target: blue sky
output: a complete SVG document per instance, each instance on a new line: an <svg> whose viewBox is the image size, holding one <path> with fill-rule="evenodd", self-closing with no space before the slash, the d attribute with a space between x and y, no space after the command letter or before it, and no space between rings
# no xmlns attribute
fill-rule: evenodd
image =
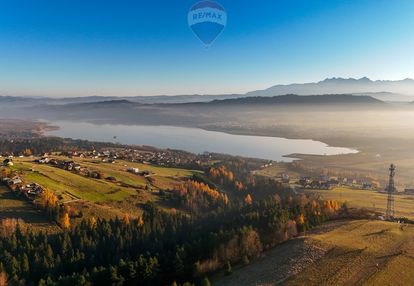
<svg viewBox="0 0 414 286"><path fill-rule="evenodd" d="M114 95L124 96L170 94L236 93L265 88L275 84L284 83L316 81L329 77L360 77L367 76L373 79L401 79L414 76L414 1L404 0L359 0L339 1L287 0L283 1L269 0L249 1L219 0L228 13L228 26L210 48L205 48L187 26L187 12L196 1L126 0L109 1L105 0L0 0L0 95L65 96Z"/></svg>

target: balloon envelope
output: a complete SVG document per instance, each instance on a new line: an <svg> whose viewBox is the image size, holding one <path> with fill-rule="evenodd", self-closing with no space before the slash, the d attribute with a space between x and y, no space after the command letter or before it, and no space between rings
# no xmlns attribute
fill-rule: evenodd
<svg viewBox="0 0 414 286"><path fill-rule="evenodd" d="M210 46L213 42L220 34L224 29L227 23L227 15L224 9L221 5L216 2L212 1L201 1L192 6L188 14L188 23L190 27L195 34L206 46Z"/></svg>

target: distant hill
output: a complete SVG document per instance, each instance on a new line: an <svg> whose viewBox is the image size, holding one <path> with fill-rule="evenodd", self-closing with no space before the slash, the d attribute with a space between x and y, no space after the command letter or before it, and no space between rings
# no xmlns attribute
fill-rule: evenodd
<svg viewBox="0 0 414 286"><path fill-rule="evenodd" d="M222 105L319 105L351 105L355 104L362 105L378 104L382 105L385 102L370 96L343 94L311 95L305 96L293 94L269 97L256 96L254 97L246 97L226 99L218 99L207 102L172 103L154 104L142 104L123 99L117 100L108 100L95 102L81 103L74 103L57 106L61 110L77 108L85 109L104 108L119 108L126 107L135 108L147 105L155 108L158 107L169 108L173 109L179 107L183 108L187 105L195 106Z"/></svg>
<svg viewBox="0 0 414 286"><path fill-rule="evenodd" d="M382 101L395 102L409 102L414 100L414 96L402 94L393 93L389 92L375 92L371 93L367 92L365 93L353 93L353 95L361 96L370 96L374 98L378 99Z"/></svg>
<svg viewBox="0 0 414 286"><path fill-rule="evenodd" d="M204 113L208 114L212 111L224 108L229 112L237 112L243 109L248 109L255 110L270 107L296 107L300 108L305 107L310 107L321 110L332 109L347 109L354 110L358 108L375 108L385 106L386 108L386 103L369 96L344 95L319 95L309 96L289 95L270 97L251 97L219 100L215 100L210 102L186 103L162 104L144 104L123 100L111 100L99 102L79 103L75 103L59 105L41 105L25 108L24 114L32 114L36 117L60 119L83 120L93 121L96 120L104 120L108 122L144 122L148 123L183 122L187 122L188 118L192 120L200 114ZM200 118L200 122L204 121Z"/></svg>
<svg viewBox="0 0 414 286"><path fill-rule="evenodd" d="M70 103L61 105L59 106L72 108L77 107L84 107L88 108L99 107L110 107L115 106L126 105L137 104L133 102L128 100L122 99L116 99L106 100L106 97L105 100L101 101L86 102L74 103Z"/></svg>
<svg viewBox="0 0 414 286"><path fill-rule="evenodd" d="M380 104L384 104L384 102L380 100L374 98L370 96L360 96L345 94L319 95L315 95L303 96L292 94L287 95L268 97L250 97L231 99L219 100L215 100L209 103L203 103L209 105L275 105L319 105L317 106L326 105L352 105L356 104L361 105L373 104L377 105Z"/></svg>

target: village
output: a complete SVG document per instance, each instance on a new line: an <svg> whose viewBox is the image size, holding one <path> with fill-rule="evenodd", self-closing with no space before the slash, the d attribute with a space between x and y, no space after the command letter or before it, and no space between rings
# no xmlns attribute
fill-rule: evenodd
<svg viewBox="0 0 414 286"><path fill-rule="evenodd" d="M214 160L220 159L221 155L206 152L198 155L183 151L175 150L160 150L150 147L143 147L142 149L122 148L108 148L104 150L77 151L44 153L37 156L18 154L18 158L28 157L33 158L33 162L40 165L44 164L72 172L82 176L98 179L115 180L110 177L103 178L103 174L96 170L81 165L80 163L73 160L77 158L84 159L93 159L101 161L103 163L113 164L118 160L122 160L150 165L169 167L198 168L205 166L210 166ZM292 177L286 172L278 175L274 178L283 184L302 189L310 189L331 190L337 187L343 186L357 189L382 191L380 184L376 181L365 179L334 176L306 176ZM22 179L18 176L10 177L4 176L0 179L13 190L17 189L25 195L31 198L42 193L42 186L36 183L31 183L22 187ZM127 172L148 178L154 175L152 171L138 168L125 166ZM12 166L14 156L10 154L2 154L0 158L5 158L3 161L3 166ZM266 169L277 163L263 160L262 169ZM414 193L413 188L406 188L404 192L400 193L410 194Z"/></svg>
<svg viewBox="0 0 414 286"><path fill-rule="evenodd" d="M159 184L167 186L171 180L181 180L177 178L166 178L164 174L171 172L177 168L184 168L183 170L194 168L199 169L204 165L211 165L212 155L207 153L200 155L195 155L187 152L171 150L159 150L148 146L141 149L123 148L106 148L102 150L53 152L48 153L36 154L26 150L17 154L0 154L0 162L3 167L0 176L0 182L14 193L25 198L31 202L35 203L37 198L43 194L46 189L51 188L59 193L59 198L64 201L62 194L68 194L66 201L75 201L88 195L82 191L76 189L77 182L67 191L65 187L61 188L58 181L54 181L49 178L44 179L54 168L96 181L81 181L85 186L89 184L93 185L99 182L107 182L105 189L110 190L110 194L115 197L121 192L116 188L121 188L123 192L129 193L131 189L154 191ZM164 170L159 174L154 166L158 166ZM111 171L111 165L116 166L116 172ZM22 162L27 169L22 168ZM46 165L48 169L41 168Z"/></svg>
<svg viewBox="0 0 414 286"><path fill-rule="evenodd" d="M162 150L144 146L139 149L123 148L107 148L103 150L77 151L54 152L50 153L37 154L36 157L44 158L51 155L54 155L79 158L101 159L105 162L111 163L115 160L119 159L142 163L153 164L170 167L190 165L196 163L201 164L201 161L209 158L210 154L208 153L198 155L183 151L166 149L167 150ZM0 158L11 159L15 157L34 157L30 150L28 149L16 154L8 153L0 154ZM41 158L39 163L46 163Z"/></svg>
<svg viewBox="0 0 414 286"><path fill-rule="evenodd" d="M378 182L373 182L373 181L353 179L342 177L335 177L321 176L316 178L308 177L301 177L298 182L301 187L305 189L315 189L330 190L336 187L344 186L349 187L357 188L363 190L377 190L381 187Z"/></svg>
<svg viewBox="0 0 414 286"><path fill-rule="evenodd" d="M45 153L38 156L31 155L25 156L19 153L18 158L25 158L32 159L34 164L30 171L37 172L35 165L45 165L64 170L81 176L99 180L102 179L111 182L118 182L114 176L107 176L100 171L93 168L89 165L83 166L80 159L91 160L105 164L114 164L119 160L134 163L140 163L144 166L179 167L188 168L192 167L198 169L211 165L216 160L220 158L219 154L204 153L197 155L182 151L168 150L160 150L148 148L143 150L139 149L125 148L110 148L103 150L60 152ZM278 175L274 178L281 183L296 189L327 190L331 190L338 187L346 187L363 190L370 190L383 191L378 182L351 178L328 176L306 176L292 177L286 172ZM45 188L37 182L28 181L24 181L18 173L10 172L3 172L1 178L1 182L13 191L18 193L33 201L42 194ZM143 178L149 181L156 173L149 169L133 167L125 163L124 171ZM2 165L12 167L14 156L6 153ZM266 169L277 163L269 161L261 165L261 169ZM407 189L406 194L412 193L412 189Z"/></svg>

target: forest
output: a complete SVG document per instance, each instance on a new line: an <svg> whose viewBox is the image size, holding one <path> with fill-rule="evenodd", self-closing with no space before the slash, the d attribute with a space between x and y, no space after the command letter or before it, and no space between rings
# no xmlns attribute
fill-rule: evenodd
<svg viewBox="0 0 414 286"><path fill-rule="evenodd" d="M232 265L247 264L253 259L260 256L261 252L305 231L336 215L341 209L337 202L331 201L322 201L303 195L286 197L274 195L262 200L225 202L224 196L218 195L205 184L190 182L182 189L185 205L191 206L190 213L199 208L202 210L206 200L190 200L194 193L206 193L211 196L210 201L216 200L220 203L209 205L210 210L196 216L180 213L167 213L152 203L144 204L142 216L137 219L124 218L109 220L91 218L83 220L79 225L63 227L63 231L55 234L36 233L14 224L14 231L3 232L0 241L0 277L11 285L108 285L108 280L110 285L209 285L209 276L218 271L224 271L231 276ZM45 208L53 207L46 199Z"/></svg>

